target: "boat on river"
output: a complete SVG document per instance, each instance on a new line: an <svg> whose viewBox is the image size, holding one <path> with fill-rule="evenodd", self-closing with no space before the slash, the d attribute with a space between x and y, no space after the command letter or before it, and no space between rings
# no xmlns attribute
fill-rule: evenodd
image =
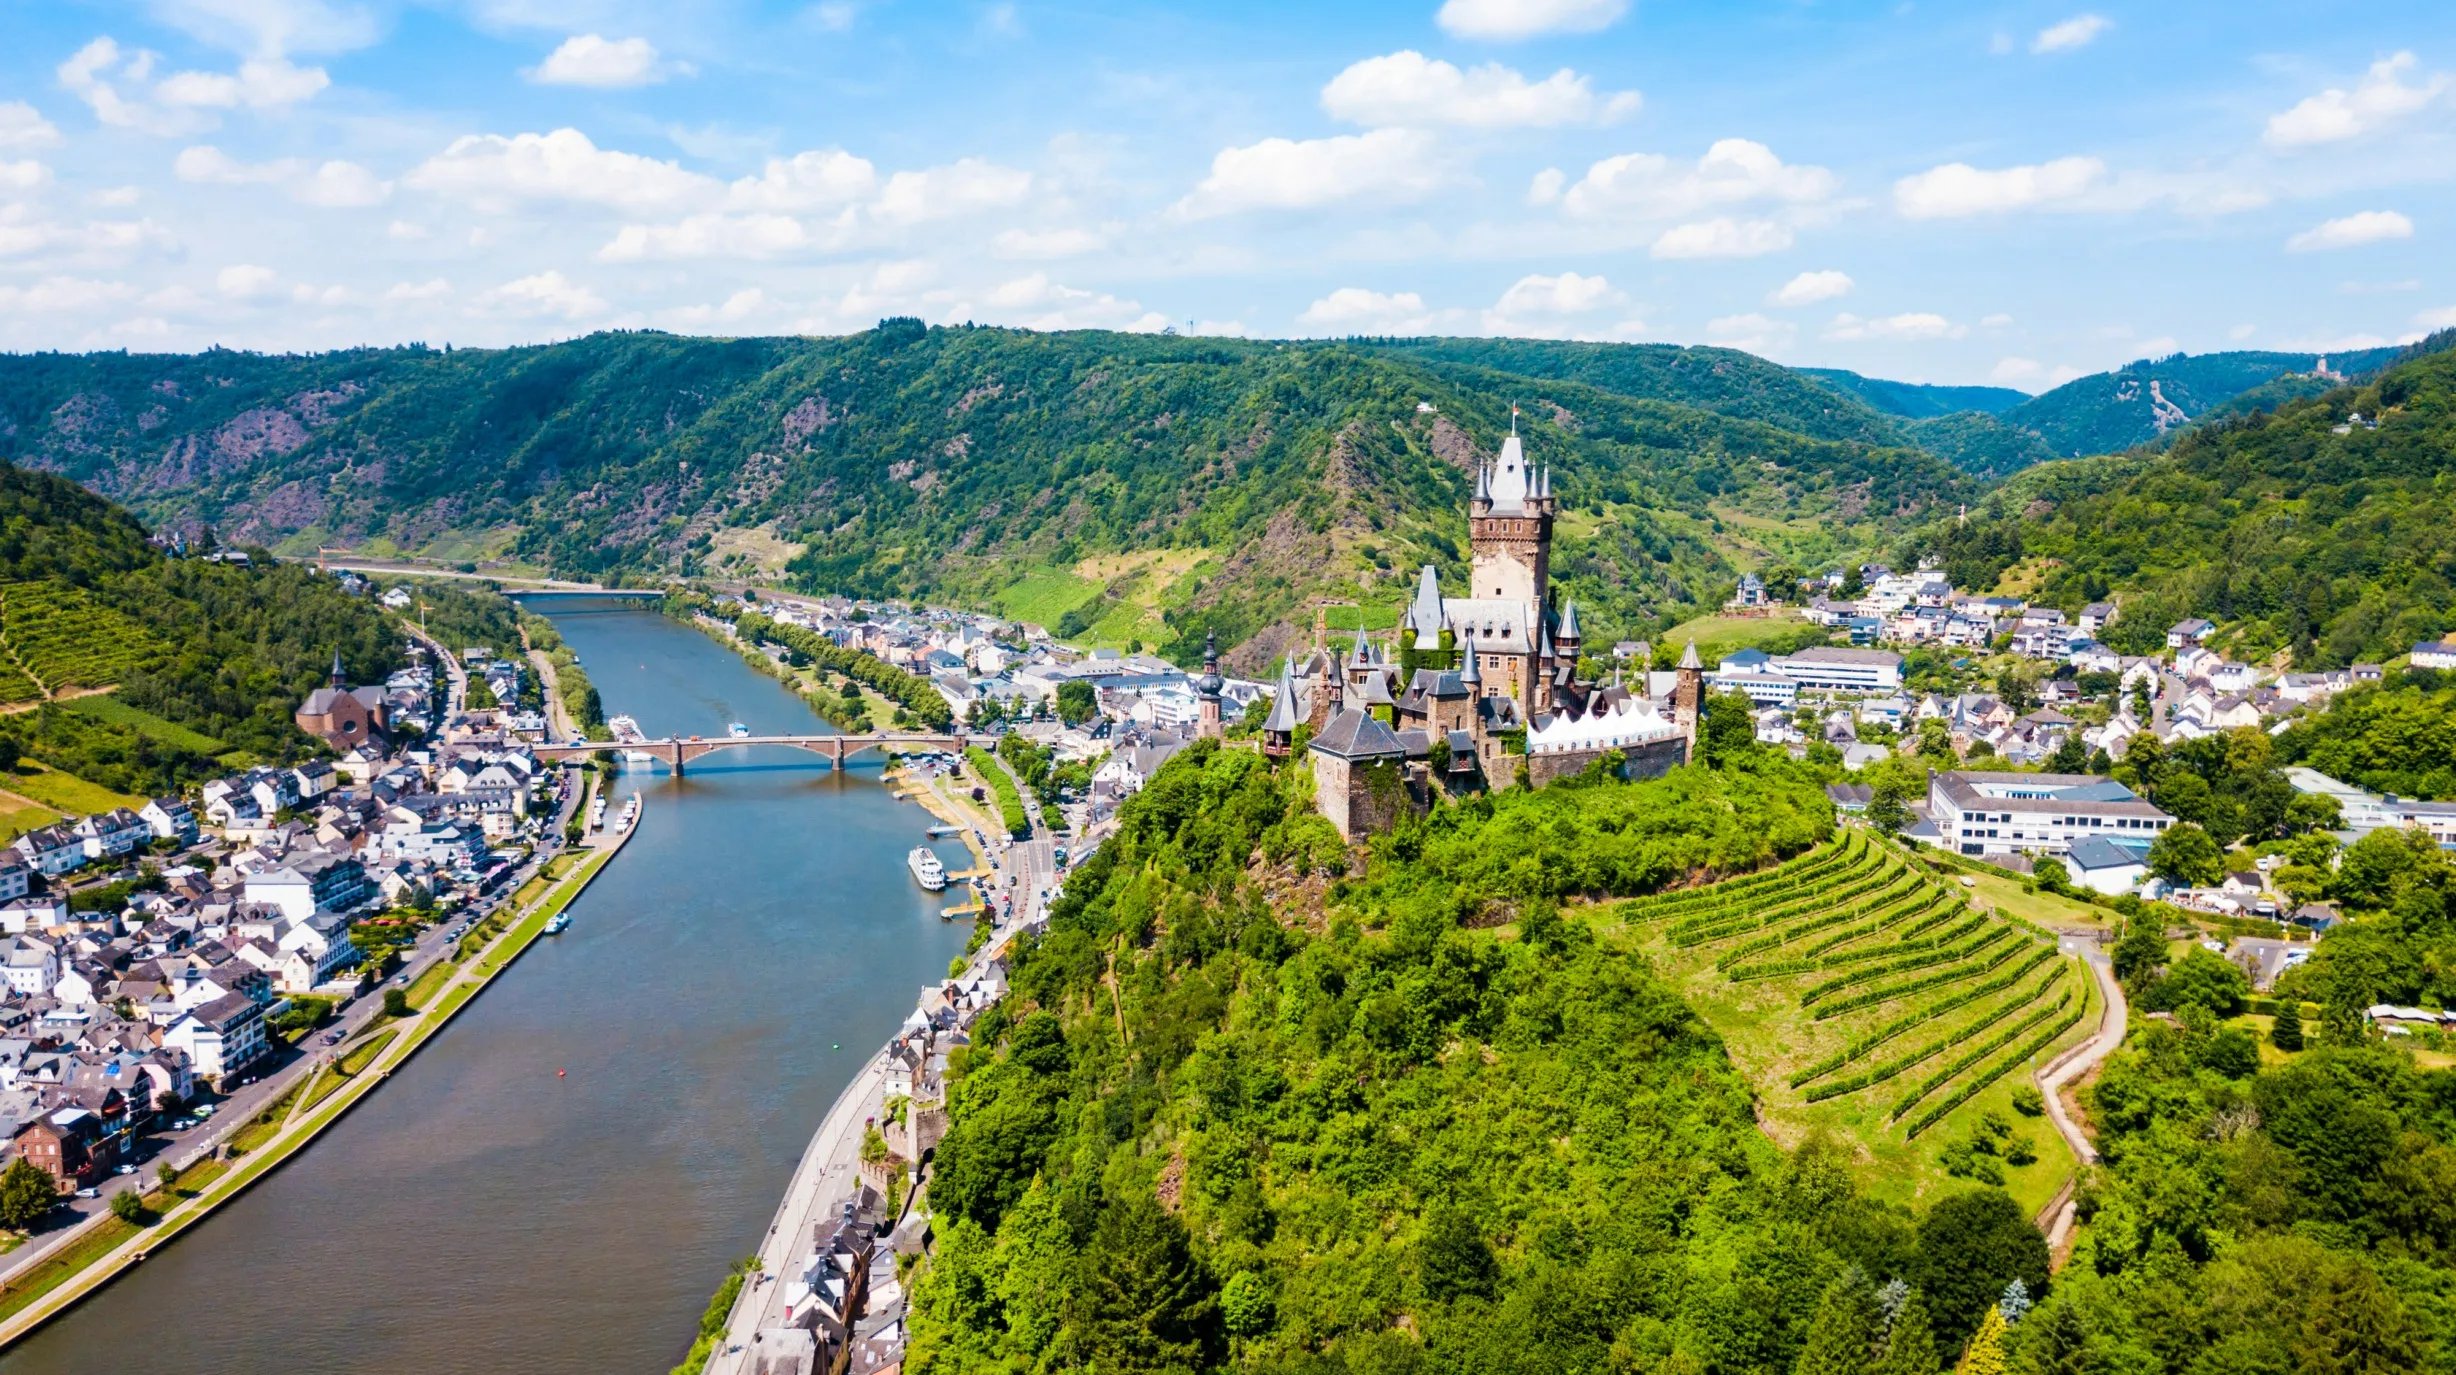
<svg viewBox="0 0 2456 1375"><path fill-rule="evenodd" d="M915 848L908 854L908 864L915 878L926 891L935 892L944 890L947 885L946 872L938 857L925 846Z"/></svg>
<svg viewBox="0 0 2456 1375"><path fill-rule="evenodd" d="M568 928L571 918L567 911L558 913L550 919L543 929L543 934L550 935L558 935Z"/></svg>
<svg viewBox="0 0 2456 1375"><path fill-rule="evenodd" d="M745 724L737 721L729 724L728 732L731 737L737 739L748 738L751 734L750 728Z"/></svg>
<svg viewBox="0 0 2456 1375"><path fill-rule="evenodd" d="M607 720L608 729L616 742L626 745L644 742L646 738L635 718L628 715L618 715ZM658 762L658 756L648 751L637 749L623 749L619 755L625 762L642 763Z"/></svg>

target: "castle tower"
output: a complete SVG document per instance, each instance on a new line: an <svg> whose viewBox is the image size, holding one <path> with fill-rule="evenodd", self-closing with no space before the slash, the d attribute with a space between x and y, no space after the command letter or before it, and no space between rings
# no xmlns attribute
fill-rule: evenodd
<svg viewBox="0 0 2456 1375"><path fill-rule="evenodd" d="M336 647L328 677L328 685L337 689L348 686L341 651Z"/></svg>
<svg viewBox="0 0 2456 1375"><path fill-rule="evenodd" d="M1676 668L1674 689L1672 694L1673 720L1687 743L1687 760L1695 762L1701 722L1704 687L1701 663L1693 642L1688 643Z"/></svg>
<svg viewBox="0 0 2456 1375"><path fill-rule="evenodd" d="M1540 609L1547 601L1550 547L1556 506L1551 493L1548 473L1530 469L1517 433L1513 408L1513 426L1496 463L1479 472L1476 493L1470 504L1470 535L1472 555L1470 598L1514 600Z"/></svg>
<svg viewBox="0 0 2456 1375"><path fill-rule="evenodd" d="M1221 695L1223 681L1218 669L1216 631L1207 633L1201 674L1194 683L1198 710L1198 738L1217 739L1222 735L1222 712Z"/></svg>

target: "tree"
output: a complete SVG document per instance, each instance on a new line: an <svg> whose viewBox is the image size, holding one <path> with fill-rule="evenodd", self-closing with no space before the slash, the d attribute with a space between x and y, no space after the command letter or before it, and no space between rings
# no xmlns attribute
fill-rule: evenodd
<svg viewBox="0 0 2456 1375"><path fill-rule="evenodd" d="M2007 1375L2009 1368L2004 1347L2007 1325L1999 1308L1990 1306L1982 1315L1979 1326L1954 1368L1954 1375Z"/></svg>
<svg viewBox="0 0 2456 1375"><path fill-rule="evenodd" d="M2180 821L2160 834L2152 844L2148 858L2148 866L2152 873L2178 885L2203 886L2218 882L2224 875L2223 853L2208 832L2188 821Z"/></svg>
<svg viewBox="0 0 2456 1375"><path fill-rule="evenodd" d="M1112 1200L1103 1208L1086 1257L1078 1328L1093 1367L1104 1372L1178 1372L1208 1368L1219 1360L1224 1343L1218 1295L1192 1253L1182 1224L1149 1196L1133 1193Z"/></svg>
<svg viewBox="0 0 2456 1375"><path fill-rule="evenodd" d="M2033 874L2039 886L2049 892L2062 893L2069 891L2071 885L2069 871L2063 860L2051 855L2042 855L2033 860Z"/></svg>
<svg viewBox="0 0 2456 1375"><path fill-rule="evenodd" d="M124 1223L136 1224L147 1214L141 1197L133 1188L114 1192L111 1198L110 1209L115 1218Z"/></svg>
<svg viewBox="0 0 2456 1375"><path fill-rule="evenodd" d="M1902 1295L1887 1321L1883 1351L1873 1367L1876 1375L1935 1375L1939 1367L1937 1348L1925 1299L1915 1288Z"/></svg>
<svg viewBox="0 0 2456 1375"><path fill-rule="evenodd" d="M1881 1346L1884 1335L1883 1314L1876 1293L1862 1272L1854 1265L1826 1288L1810 1321L1803 1346L1793 1368L1793 1375L1864 1375Z"/></svg>
<svg viewBox="0 0 2456 1375"><path fill-rule="evenodd" d="M405 990L395 987L385 989L382 1000L382 1014L389 1018L398 1018L412 1015L416 1010L411 1004Z"/></svg>
<svg viewBox="0 0 2456 1375"><path fill-rule="evenodd" d="M2337 798L2322 794L2296 794L2286 806L2284 829L2289 836L2334 831L2342 828L2342 808Z"/></svg>
<svg viewBox="0 0 2456 1375"><path fill-rule="evenodd" d="M2167 947L2163 920L2153 912L2144 912L2127 920L2110 956L2113 970L2118 980L2130 987L2166 963Z"/></svg>
<svg viewBox="0 0 2456 1375"><path fill-rule="evenodd" d="M2078 731L2068 731L2049 758L2047 768L2053 772L2075 774L2089 771L2090 753Z"/></svg>
<svg viewBox="0 0 2456 1375"><path fill-rule="evenodd" d="M16 772L21 760L21 747L17 739L12 736L0 735L0 772Z"/></svg>
<svg viewBox="0 0 2456 1375"><path fill-rule="evenodd" d="M2145 1000L2149 1011L2179 1011L2198 1006L2220 1019L2238 1014L2250 992L2250 981L2240 968L2217 954L2195 945L2170 967Z"/></svg>
<svg viewBox="0 0 2456 1375"><path fill-rule="evenodd" d="M2368 1265L2356 1263L2327 1287L2306 1316L2299 1344L2300 1369L2315 1375L2397 1375L2425 1368L2425 1342L2416 1322L2400 1300Z"/></svg>
<svg viewBox="0 0 2456 1375"><path fill-rule="evenodd" d="M2301 1002L2299 998L2288 998L2281 1002L2270 1033L2271 1043L2279 1050L2293 1052L2303 1050L2305 1043L2305 1033L2301 1018Z"/></svg>
<svg viewBox="0 0 2456 1375"><path fill-rule="evenodd" d="M2027 1292L2043 1292L2049 1279L2046 1239L2002 1189L1984 1188L1950 1196L1937 1203L1919 1225L1915 1281L1932 1306L1934 1329L1940 1348L1961 1345L2014 1279L2022 1281Z"/></svg>
<svg viewBox="0 0 2456 1375"><path fill-rule="evenodd" d="M1703 706L1704 720L1701 725L1704 759L1717 766L1741 757L1756 747L1752 702L1745 695L1737 692L1716 692L1708 695Z"/></svg>
<svg viewBox="0 0 2456 1375"><path fill-rule="evenodd" d="M1254 1336L1268 1330L1272 1322L1274 1305L1266 1283L1253 1270L1240 1270L1229 1279L1223 1288L1221 1298L1222 1315L1228 1332L1237 1336Z"/></svg>
<svg viewBox="0 0 2456 1375"><path fill-rule="evenodd" d="M1426 1214L1419 1249L1419 1268L1427 1295L1447 1302L1463 1297L1490 1297L1499 1282L1499 1266L1484 1236L1467 1214L1446 1202L1437 1204Z"/></svg>
<svg viewBox="0 0 2456 1375"><path fill-rule="evenodd" d="M1907 805L1911 790L1907 782L1901 778L1898 771L1886 771L1874 785L1865 815L1870 826L1888 837L1897 836L1911 824L1911 815Z"/></svg>
<svg viewBox="0 0 2456 1375"><path fill-rule="evenodd" d="M1097 711L1097 693L1092 683L1084 679L1068 679L1060 684L1056 694L1057 710L1061 720L1071 726L1089 720Z"/></svg>
<svg viewBox="0 0 2456 1375"><path fill-rule="evenodd" d="M52 1176L30 1161L20 1157L0 1173L0 1225L16 1231L26 1231L38 1223L58 1205L59 1190Z"/></svg>

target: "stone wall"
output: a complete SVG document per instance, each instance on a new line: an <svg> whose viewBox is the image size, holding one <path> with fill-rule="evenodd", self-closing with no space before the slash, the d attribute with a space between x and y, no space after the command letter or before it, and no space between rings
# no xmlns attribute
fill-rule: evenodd
<svg viewBox="0 0 2456 1375"><path fill-rule="evenodd" d="M1658 777L1689 759L1688 741L1675 736L1664 740L1619 749L1625 760L1622 776L1636 781ZM1560 780L1578 776L1611 751L1604 749L1537 753L1527 757L1531 785L1539 788Z"/></svg>

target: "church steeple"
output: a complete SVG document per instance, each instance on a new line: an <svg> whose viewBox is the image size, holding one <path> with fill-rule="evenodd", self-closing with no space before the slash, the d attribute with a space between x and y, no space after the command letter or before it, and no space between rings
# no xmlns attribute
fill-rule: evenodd
<svg viewBox="0 0 2456 1375"><path fill-rule="evenodd" d="M345 687L347 683L346 674L340 649L336 647L329 672L328 682L331 687L338 688Z"/></svg>

